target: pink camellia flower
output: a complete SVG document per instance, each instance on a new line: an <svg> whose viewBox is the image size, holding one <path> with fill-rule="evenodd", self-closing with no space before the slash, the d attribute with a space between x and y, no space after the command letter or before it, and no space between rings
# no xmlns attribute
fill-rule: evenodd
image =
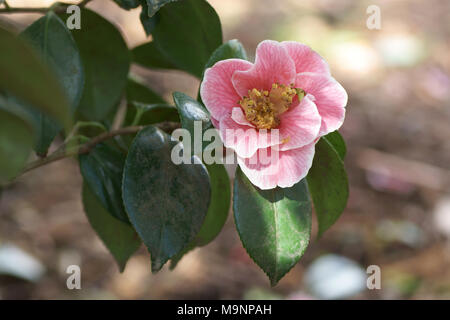
<svg viewBox="0 0 450 320"><path fill-rule="evenodd" d="M312 164L316 143L320 137L339 128L344 120L347 101L347 94L343 87L332 77L327 63L315 52L305 45L295 42L280 42L265 40L257 46L255 63L237 59L223 60L206 70L201 88L201 97L211 116L213 124L218 130L225 146L232 149L236 152L239 165L251 182L261 189L271 189L278 186L284 188L292 186L306 176ZM278 154L270 161L263 159Z"/></svg>

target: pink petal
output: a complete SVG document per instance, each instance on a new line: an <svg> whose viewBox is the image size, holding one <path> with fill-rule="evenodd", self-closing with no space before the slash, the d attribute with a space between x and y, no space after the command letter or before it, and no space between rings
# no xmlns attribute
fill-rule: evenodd
<svg viewBox="0 0 450 320"><path fill-rule="evenodd" d="M296 73L295 70L295 65L285 48L278 42L270 40L265 40L259 44L256 50L256 54L255 63L252 68L245 71L236 71L233 76L232 79L233 84L240 96L242 97L248 94L248 90L255 88L259 90L263 89L266 90L270 89L273 83L276 83L288 85L294 82Z"/></svg>
<svg viewBox="0 0 450 320"><path fill-rule="evenodd" d="M245 158L237 157L239 165L244 173L255 186L265 190L274 188L278 186L284 188L290 187L305 177L311 167L315 150L313 142L303 147L284 151L272 154L277 151L272 148L263 149L259 149L252 158Z"/></svg>
<svg viewBox="0 0 450 320"><path fill-rule="evenodd" d="M255 126L247 120L241 107L236 107L232 109L232 112L231 117L236 123L254 128Z"/></svg>
<svg viewBox="0 0 450 320"><path fill-rule="evenodd" d="M348 97L344 88L332 77L315 73L301 73L297 75L296 86L305 90L307 94L311 94L314 98L313 100L317 107L322 120L321 126L319 134L321 136L338 129L343 123L345 116L345 107L347 104Z"/></svg>
<svg viewBox="0 0 450 320"><path fill-rule="evenodd" d="M315 145L316 144L312 143L301 148L284 151L281 152L280 165L281 169L278 175L278 186L282 188L290 187L297 183L302 179L305 178L311 168L315 152Z"/></svg>
<svg viewBox="0 0 450 320"><path fill-rule="evenodd" d="M204 78L200 90L201 97L206 107L214 118L219 120L226 114L230 112L233 107L238 106L238 102L241 98L237 93L231 81L233 73L237 70L248 70L254 65L247 61L239 59L229 59L227 60L219 61L212 67L205 71Z"/></svg>
<svg viewBox="0 0 450 320"><path fill-rule="evenodd" d="M239 156L247 158L252 156L256 152L258 148L256 130L247 126L244 126L237 123L229 116L224 116L220 121L220 135L225 147L233 149Z"/></svg>
<svg viewBox="0 0 450 320"><path fill-rule="evenodd" d="M247 125L240 124L231 118L231 115L225 115L220 121L220 135L225 146L234 150L239 157L248 158L254 155L257 150L261 148L266 148L270 146L277 145L281 142L277 135L272 135L268 130L258 130Z"/></svg>
<svg viewBox="0 0 450 320"><path fill-rule="evenodd" d="M299 105L281 115L279 128L281 141L288 140L280 145L280 150L288 150L302 147L312 142L317 138L321 124L321 118L315 104L306 96Z"/></svg>
<svg viewBox="0 0 450 320"><path fill-rule="evenodd" d="M210 118L212 123L215 128L220 129L220 121L211 116Z"/></svg>
<svg viewBox="0 0 450 320"><path fill-rule="evenodd" d="M316 52L306 45L293 41L287 41L280 43L285 47L295 64L296 73L310 72L319 73L323 74L330 75L330 70L328 65L326 61Z"/></svg>
<svg viewBox="0 0 450 320"><path fill-rule="evenodd" d="M237 157L238 163L241 169L253 184L261 189L267 190L268 189L272 189L276 187L278 179L277 174L279 170L279 164L280 152L269 147L265 149L261 149L257 152L250 158L243 158L238 155ZM274 159L270 160L273 155Z"/></svg>

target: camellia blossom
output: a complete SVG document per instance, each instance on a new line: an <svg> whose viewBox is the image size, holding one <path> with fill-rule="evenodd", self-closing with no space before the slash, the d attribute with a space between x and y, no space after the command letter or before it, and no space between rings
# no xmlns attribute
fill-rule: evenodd
<svg viewBox="0 0 450 320"><path fill-rule="evenodd" d="M218 62L212 67L206 70L201 87L201 97L210 114L214 126L218 129L225 146L236 151L238 163L242 170L252 183L261 189L271 189L278 186L284 188L292 186L306 176L312 164L316 143L320 137L338 129L344 121L346 104L348 98L345 89L332 77L327 63L314 51L304 44L293 42L280 42L265 40L257 46L255 63L239 59L229 59Z"/></svg>

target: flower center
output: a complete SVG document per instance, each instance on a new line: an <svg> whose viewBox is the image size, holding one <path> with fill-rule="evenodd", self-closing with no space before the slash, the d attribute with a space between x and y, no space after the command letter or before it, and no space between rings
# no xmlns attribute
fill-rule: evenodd
<svg viewBox="0 0 450 320"><path fill-rule="evenodd" d="M255 88L248 91L248 96L244 96L239 102L244 111L246 119L253 124L259 129L272 129L277 127L280 123L280 115L288 110L291 106L295 96L298 96L299 102L305 96L305 92L299 88L295 88L293 83L290 86L274 83L270 90L259 90Z"/></svg>

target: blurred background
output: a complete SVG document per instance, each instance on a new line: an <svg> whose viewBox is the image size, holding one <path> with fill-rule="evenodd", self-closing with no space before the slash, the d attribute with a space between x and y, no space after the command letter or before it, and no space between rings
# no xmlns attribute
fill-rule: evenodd
<svg viewBox="0 0 450 320"><path fill-rule="evenodd" d="M75 160L60 161L26 174L2 193L0 200L0 298L49 299L172 299L312 299L316 298L413 299L450 299L450 2L445 0L379 0L375 1L325 0L282 0L209 0L221 18L225 40L237 38L243 43L252 59L257 44L264 39L294 40L310 45L329 62L333 75L346 89L349 95L346 120L341 130L348 147L346 163L350 181L350 197L347 208L337 223L318 240L313 232L311 244L297 266L272 289L265 275L248 257L239 240L231 213L224 229L213 243L188 254L172 272L166 266L159 274L151 275L149 255L144 248L131 258L124 273L120 274L112 258L89 225L81 207L81 179ZM130 48L147 41L139 20L140 9L126 12L109 0L94 0L87 6L119 25ZM172 91L181 91L195 97L199 81L185 73L152 71L133 66L132 70L170 101ZM81 265L81 290L68 290L66 268L74 264ZM368 5L377 4L381 10L381 30L369 30L366 25ZM381 290L368 290L366 269L370 264L381 267ZM35 14L16 14L0 16L23 28L40 16ZM50 6L54 1L25 0L7 0L11 7Z"/></svg>

